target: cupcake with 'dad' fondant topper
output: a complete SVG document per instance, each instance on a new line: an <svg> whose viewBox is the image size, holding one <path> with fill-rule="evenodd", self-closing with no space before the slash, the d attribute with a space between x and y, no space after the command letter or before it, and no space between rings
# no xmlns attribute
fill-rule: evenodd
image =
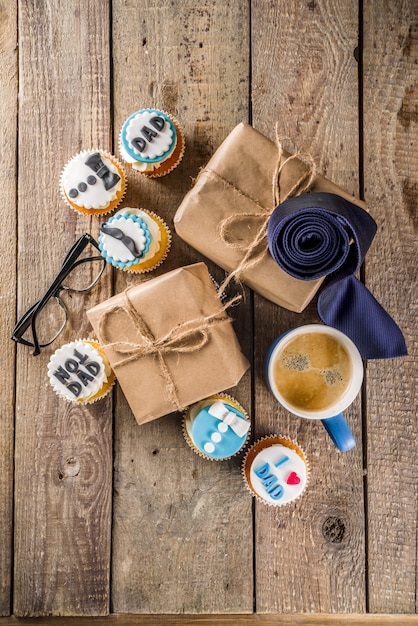
<svg viewBox="0 0 418 626"><path fill-rule="evenodd" d="M61 174L60 181L61 194L68 205L79 212L91 215L101 215L111 212L122 202L126 189L126 178L120 162L111 154L102 150L85 150L78 153L67 162Z"/></svg>
<svg viewBox="0 0 418 626"><path fill-rule="evenodd" d="M153 212L144 209L134 208L124 208L119 211L100 227L99 248L105 259L115 267L127 271L142 273L148 272L160 265L167 256L171 243L171 234L165 222Z"/></svg>
<svg viewBox="0 0 418 626"><path fill-rule="evenodd" d="M308 481L309 469L307 460L304 453L297 444L283 436L272 435L263 438L254 443L248 451L243 462L243 475L246 483L252 495L256 497L260 502L273 506L281 506L289 503L300 497L304 491Z"/></svg>
<svg viewBox="0 0 418 626"><path fill-rule="evenodd" d="M96 341L90 339L71 341L55 351L48 364L48 375L50 383L57 394L69 401L78 403L87 404L97 401L107 395L115 381L115 376L104 352Z"/></svg>
<svg viewBox="0 0 418 626"><path fill-rule="evenodd" d="M242 450L248 440L250 429L250 422L247 414L241 405L234 399L226 394L216 394L189 407L183 415L183 431L186 441L194 451L205 458L212 460L224 460L232 457Z"/></svg>
<svg viewBox="0 0 418 626"><path fill-rule="evenodd" d="M183 157L185 144L183 134L178 122L170 115L157 109L147 108L138 111L131 115L124 123L121 130L119 144L121 156L128 166L149 177L161 177L172 171L179 163Z"/></svg>

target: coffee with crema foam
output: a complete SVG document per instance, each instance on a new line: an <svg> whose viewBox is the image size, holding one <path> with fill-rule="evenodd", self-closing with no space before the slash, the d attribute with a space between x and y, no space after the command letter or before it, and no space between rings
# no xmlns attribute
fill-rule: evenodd
<svg viewBox="0 0 418 626"><path fill-rule="evenodd" d="M324 333L316 332L312 333L308 332L297 336L284 345L283 349L276 355L273 371L274 382L279 392L287 403L297 409L308 412L323 411L335 404L344 393L349 385L352 372L352 363L348 352L344 346L334 337Z"/></svg>

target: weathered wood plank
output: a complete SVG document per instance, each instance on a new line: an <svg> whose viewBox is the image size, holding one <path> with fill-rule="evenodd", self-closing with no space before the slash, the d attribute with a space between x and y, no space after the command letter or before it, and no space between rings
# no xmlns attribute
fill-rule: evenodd
<svg viewBox="0 0 418 626"><path fill-rule="evenodd" d="M112 609L117 612L162 613L212 613L251 612L253 603L251 498L247 496L240 473L239 458L221 463L211 463L195 455L184 441L181 430L181 416L176 414L139 427L120 393L115 418L115 493L113 538ZM153 210L165 219L173 233L172 250L163 265L151 276L203 259L174 234L173 219L174 213L198 172L236 123L248 119L248 7L235 0L227 4L212 0L203 3L147 0L143 2L113 0L113 37L115 130L119 129L128 115L141 108L152 106L166 111L177 118L185 131L186 151L183 161L177 169L161 180L146 180L134 171L130 173L125 206L139 206ZM250 322L249 301L232 311L245 353L249 355ZM249 379L248 375L233 394L251 412ZM151 277L126 278L120 274L117 278L117 290ZM210 263L210 269L218 280L223 277L219 270Z"/></svg>
<svg viewBox="0 0 418 626"><path fill-rule="evenodd" d="M303 498L287 508L274 510L256 503L256 609L258 613L281 612L364 612L366 607L361 415L359 399L346 414L357 441L356 449L345 453L338 452L319 423L292 417L277 405L263 382L263 361L270 343L285 330L307 323L319 322L314 302L301 314L291 313L255 297L255 410L258 436L278 432L297 440L310 459L311 481ZM252 4L252 36L253 72L252 93L254 126L274 140L274 125L278 120L280 136L291 138L285 146L292 151L297 148L308 152L315 158L319 171L349 192L358 196L359 188L357 64L353 55L358 39L357 3L334 0L302 3L291 0L275 3L264 0L254 0ZM326 534L326 524L335 524L339 531L335 536Z"/></svg>
<svg viewBox="0 0 418 626"><path fill-rule="evenodd" d="M0 476L0 615L10 615L11 586L13 495L14 394L15 390L14 370L15 366L15 348L9 337L15 318L16 296L16 155L17 107L18 79L17 38L17 9L15 1L0 8L0 70L1 82L0 117L2 121L3 144L0 153L0 183L4 196L3 205L8 209L2 213L3 235L0 239L0 294L1 301L0 334L1 356L0 367L2 379L1 391L2 397L0 417L0 454L2 469Z"/></svg>
<svg viewBox="0 0 418 626"><path fill-rule="evenodd" d="M418 4L412 0L376 4L368 0L364 4L364 174L365 196L380 227L366 262L366 284L382 304L394 317L404 332L409 352L408 357L397 360L370 362L368 366L367 431L369 544L368 549L370 612L399 612L412 613L416 611L417 523L417 494L418 472L416 459L417 355L416 345L417 295L416 287L417 267L416 256L418 188Z"/></svg>
<svg viewBox="0 0 418 626"><path fill-rule="evenodd" d="M89 408L70 405L57 398L47 381L46 368L50 353L67 341L88 336L91 331L84 310L110 294L110 276L108 272L90 295L64 296L70 312L70 321L59 339L35 359L25 346L19 346L17 356L15 542L14 609L16 615L73 614L103 614L108 612L109 594L112 464L112 427L111 400L107 399ZM19 314L40 297L58 271L64 255L80 234L87 231L97 234L98 220L77 214L62 202L58 186L60 172L66 161L80 149L95 147L110 149L109 14L108 1L67 3L37 0L19 3L19 117L18 306Z"/></svg>
<svg viewBox="0 0 418 626"><path fill-rule="evenodd" d="M99 617L63 618L49 617L42 619L20 619L13 617L9 619L0 618L0 626L21 626L32 624L38 626L76 626L86 624L97 626L161 626L162 622L166 626L410 626L418 624L418 617L414 615L369 615L359 614L349 615L325 614L311 615L303 614L281 615L238 615L180 615L162 614L157 616L147 615L113 614L103 618Z"/></svg>

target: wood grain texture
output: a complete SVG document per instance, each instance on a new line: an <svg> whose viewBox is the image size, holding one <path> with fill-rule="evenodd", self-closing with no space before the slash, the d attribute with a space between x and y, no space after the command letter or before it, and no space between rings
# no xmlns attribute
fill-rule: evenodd
<svg viewBox="0 0 418 626"><path fill-rule="evenodd" d="M357 439L356 449L345 453L337 452L320 423L292 417L278 406L263 382L263 362L269 346L284 330L304 324L320 322L313 303L301 314L290 313L255 296L255 397L256 435L261 436L277 432L297 441L306 452L310 464L311 476L307 491L302 499L285 508L275 510L256 503L256 609L258 613L281 612L364 612L366 607L361 415L360 400L356 401L347 412L347 419ZM291 0L278 4L264 0L254 0L252 8L253 125L273 139L276 120L280 136L287 138L283 144L292 152L297 149L308 152L314 157L320 172L351 193L358 195L358 108L357 65L353 54L358 40L357 2L332 1L299 3Z"/></svg>
<svg viewBox="0 0 418 626"><path fill-rule="evenodd" d="M15 350L14 345L10 340L10 334L15 321L16 299L16 169L17 94L18 90L17 25L16 7L14 3L0 3L0 72L1 82L0 117L2 121L3 144L0 153L0 183L4 196L2 201L7 210L2 215L3 231L6 235L0 239L0 257L3 261L0 265L0 300L1 304L0 327L0 348L1 393L2 399L0 413L0 454L1 462L0 485L0 615L8 615L10 611L11 587L13 496L14 406L14 390Z"/></svg>
<svg viewBox="0 0 418 626"><path fill-rule="evenodd" d="M109 595L112 458L112 419L110 398L89 408L69 404L57 397L48 383L46 368L51 353L64 342L88 336L91 331L84 310L110 294L110 276L108 272L90 295L63 295L70 312L70 319L61 337L38 357L33 357L25 346L18 346L16 378L16 456L14 611L16 615L104 614L108 611ZM58 271L65 253L84 230L97 235L98 225L95 220L78 214L63 203L59 191L59 174L66 161L81 149L95 147L110 149L109 14L107 1L63 3L56 1L19 2L19 136L18 237L18 309L20 314L41 296Z"/></svg>
<svg viewBox="0 0 418 626"><path fill-rule="evenodd" d="M306 614L278 615L238 615L179 615L163 614L156 616L146 615L113 614L107 617L72 617L64 618L50 617L39 619L0 618L0 626L22 626L32 624L39 626L81 626L86 623L95 626L161 626L162 622L166 626L412 626L418 624L418 615L373 615L355 614L351 615L335 614L324 614L312 615Z"/></svg>
<svg viewBox="0 0 418 626"><path fill-rule="evenodd" d="M364 4L364 172L365 196L378 223L378 232L366 262L366 284L379 301L393 316L405 334L409 356L398 360L370 362L368 366L367 427L370 612L412 612L416 611L417 519L417 495L418 469L416 461L417 354L416 331L417 309L417 264L416 260L418 185L418 7L415 1L383 2L378 6L368 0Z"/></svg>
<svg viewBox="0 0 418 626"><path fill-rule="evenodd" d="M212 463L197 456L187 445L182 435L180 414L171 415L139 427L122 396L118 394L115 421L115 480L112 587L112 608L115 612L158 613L251 613L253 605L251 498L246 494L240 473L239 458L220 463ZM172 173L162 179L148 180L136 172L130 172L125 206L140 206L154 211L165 219L173 234L172 250L162 266L146 277L117 276L117 290L180 266L203 260L201 256L182 242L174 233L173 218L176 210L198 172L236 123L248 119L248 54L249 50L248 7L237 1L226 4L210 0L199 4L177 0L171 2L147 0L141 3L113 0L114 109L116 130L136 110L150 106L164 110L178 119L185 133L186 149L183 161ZM250 299L232 312L244 352L250 354L250 304ZM250 375L232 393L251 413ZM224 275L213 264L208 265L218 282Z"/></svg>

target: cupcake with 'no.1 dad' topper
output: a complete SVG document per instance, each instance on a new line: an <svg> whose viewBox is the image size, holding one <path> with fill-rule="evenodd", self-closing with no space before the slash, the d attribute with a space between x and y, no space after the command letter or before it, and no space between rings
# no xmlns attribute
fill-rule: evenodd
<svg viewBox="0 0 418 626"><path fill-rule="evenodd" d="M305 454L297 444L283 436L271 435L260 439L252 445L245 456L242 469L245 482L252 495L256 497L260 502L273 506L281 506L289 503L300 497L304 491L308 482L309 468Z"/></svg>
<svg viewBox="0 0 418 626"><path fill-rule="evenodd" d="M106 396L111 389L115 381L115 375L103 350L95 340L85 339L70 342L55 351L48 364L48 374L49 380L55 392L60 396L71 402L86 404L94 402Z"/></svg>
<svg viewBox="0 0 418 626"><path fill-rule="evenodd" d="M124 208L119 211L100 227L99 248L105 259L115 267L127 271L141 273L149 272L161 264L167 256L171 243L171 234L165 222L153 212L144 209L134 208Z"/></svg>
<svg viewBox="0 0 418 626"><path fill-rule="evenodd" d="M120 154L127 165L137 171L149 177L161 177L172 171L180 162L184 153L185 143L182 131L177 120L167 113L156 109L148 108L133 113L124 123L121 130L119 142Z"/></svg>
<svg viewBox="0 0 418 626"><path fill-rule="evenodd" d="M183 433L188 444L196 453L205 458L212 460L225 460L232 457L242 450L249 438L250 422L247 413L235 399L226 394L215 394L193 405L186 410L183 419Z"/></svg>

